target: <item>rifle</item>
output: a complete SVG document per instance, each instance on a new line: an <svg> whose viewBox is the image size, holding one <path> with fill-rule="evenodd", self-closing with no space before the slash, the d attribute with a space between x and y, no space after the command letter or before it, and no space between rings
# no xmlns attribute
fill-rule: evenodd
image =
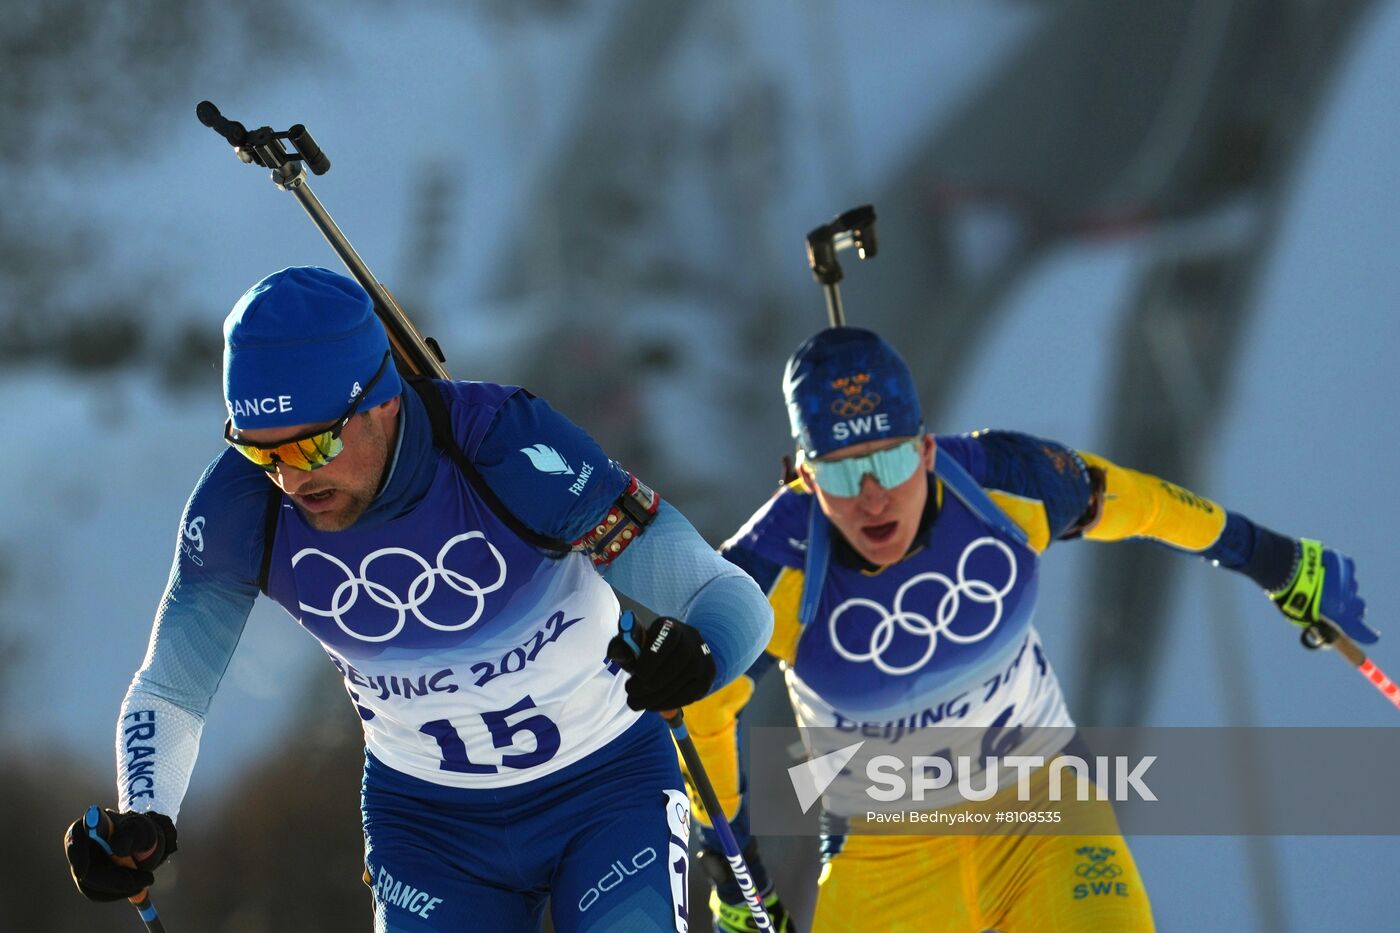
<svg viewBox="0 0 1400 933"><path fill-rule="evenodd" d="M303 125L297 123L284 132L277 132L267 125L249 132L241 123L224 118L214 104L206 100L197 104L196 115L202 124L214 130L233 146L240 161L269 169L273 181L279 189L293 193L349 271L371 297L376 313L384 325L399 369L407 375L444 379L450 378L444 365L445 358L437 342L432 337L424 337L385 287L376 278L306 183L306 166L318 177L329 170L331 163ZM284 141L293 147L289 152Z"/></svg>

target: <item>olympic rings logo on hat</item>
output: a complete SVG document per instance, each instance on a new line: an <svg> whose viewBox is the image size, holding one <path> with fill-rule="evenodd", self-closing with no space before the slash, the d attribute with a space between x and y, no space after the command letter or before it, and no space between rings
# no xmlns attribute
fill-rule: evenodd
<svg viewBox="0 0 1400 933"><path fill-rule="evenodd" d="M921 573L904 582L896 592L892 611L873 600L857 597L847 599L834 610L829 619L829 629L832 645L840 656L852 662L872 662L880 671L893 676L901 676L920 669L934 654L940 634L955 643L968 644L980 641L996 630L1003 613L1003 598L1010 593L1017 579L1017 563L1011 548L996 538L984 536L969 543L958 560L956 581L938 572ZM843 614L854 607L865 607L879 614L880 619L871 632L868 646L862 651L855 651L844 645L838 632L838 623ZM988 545L995 547L1005 556L1009 570L1007 581L999 588L984 580L966 578L966 564L973 552ZM919 584L930 581L942 584L947 589L937 603L934 622L922 614L902 607L907 592ZM896 625L909 635L926 637L927 644L921 656L915 661L901 666L886 661L884 655L894 639ZM970 634L960 634L950 627L957 616L964 596L973 602L994 605L993 617L979 630Z"/></svg>
<svg viewBox="0 0 1400 933"><path fill-rule="evenodd" d="M832 412L839 417L851 417L856 415L872 413L879 405L882 398L874 392L853 397L845 397L834 400L831 405Z"/></svg>
<svg viewBox="0 0 1400 933"><path fill-rule="evenodd" d="M401 547L381 548L366 555L360 563L357 576L341 559L314 548L304 548L292 557L293 569L306 557L313 555L321 557L342 571L347 578L338 584L331 597L330 609L321 609L299 601L300 610L314 615L333 619L342 631L355 639L366 642L382 642L390 640L403 629L409 612L428 628L446 632L466 630L476 623L484 610L486 595L501 588L506 580L506 566L503 556L481 531L473 531L452 537L444 543L436 556L435 567L415 552ZM498 567L498 579L484 587L472 578L445 568L444 563L449 551L458 544L476 538L482 539ZM464 621L447 624L430 619L420 611L420 606L432 596L439 578L455 591L476 600L474 611ZM344 616L358 601L361 591L378 605L398 611L396 623L388 632L378 635L368 635L355 631L346 622ZM402 598L387 585L369 579L369 570L374 561L390 555L399 555L415 561L423 570L409 585L406 599Z"/></svg>
<svg viewBox="0 0 1400 933"><path fill-rule="evenodd" d="M839 395L831 404L831 412L840 418L872 413L881 403L881 396L877 393L864 391L871 380L870 373L861 372L850 375L836 378L831 381L831 388L838 391Z"/></svg>

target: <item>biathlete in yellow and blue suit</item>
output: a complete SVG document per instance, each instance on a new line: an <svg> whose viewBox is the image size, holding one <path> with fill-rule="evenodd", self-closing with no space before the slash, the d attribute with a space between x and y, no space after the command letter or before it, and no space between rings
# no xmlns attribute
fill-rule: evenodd
<svg viewBox="0 0 1400 933"><path fill-rule="evenodd" d="M756 679L775 665L782 668L797 724L878 736L916 728L949 733L949 728L1045 727L1050 734L1074 725L1032 619L1040 556L1055 540L1148 538L1243 574L1264 589L1289 619L1303 626L1327 617L1357 642L1372 643L1350 559L1315 541L1288 538L1155 476L1120 467L1102 457L1015 432L991 431L935 438L925 432L912 375L894 348L870 331L844 327L823 330L803 344L787 362L783 388L799 456L798 479L782 487L721 549L763 587L775 611L774 637L748 673L685 710L689 728L780 930L792 925L752 842L738 752L737 715L751 697ZM847 832L870 806L860 771L829 786L821 799L828 818L813 928L842 931L1134 931L1154 928L1147 893L1110 810L1103 835L869 835ZM710 902L719 931L754 929L712 834L707 832L700 862L717 886Z"/></svg>

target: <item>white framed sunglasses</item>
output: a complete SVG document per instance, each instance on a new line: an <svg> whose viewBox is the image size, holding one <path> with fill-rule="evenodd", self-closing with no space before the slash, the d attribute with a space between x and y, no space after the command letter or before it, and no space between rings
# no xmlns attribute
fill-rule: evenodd
<svg viewBox="0 0 1400 933"><path fill-rule="evenodd" d="M841 497L858 496L863 478L869 474L884 488L889 489L908 481L920 467L923 435L901 444L865 455L834 460L804 460L810 469L818 486L829 494Z"/></svg>

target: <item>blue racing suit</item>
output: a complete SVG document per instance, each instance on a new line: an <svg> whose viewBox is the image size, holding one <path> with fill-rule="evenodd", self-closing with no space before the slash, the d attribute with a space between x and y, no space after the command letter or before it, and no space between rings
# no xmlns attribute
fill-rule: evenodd
<svg viewBox="0 0 1400 933"><path fill-rule="evenodd" d="M753 663L771 634L771 610L757 585L712 550L682 516L606 455L586 433L523 389L486 383L427 383L403 393L397 440L381 490L359 522L339 533L315 530L257 467L229 449L208 466L186 505L174 564L145 659L123 703L117 738L120 808L177 815L192 769L204 717L261 587L320 643L340 676L362 722L366 746L363 805L367 866L378 930L536 929L548 896L556 929L686 928L685 875L690 810L669 740L659 719L627 708L622 673L604 657L620 611L613 587L659 614L674 616L699 629L716 658L716 689ZM441 392L463 466L437 443L421 392Z"/></svg>

